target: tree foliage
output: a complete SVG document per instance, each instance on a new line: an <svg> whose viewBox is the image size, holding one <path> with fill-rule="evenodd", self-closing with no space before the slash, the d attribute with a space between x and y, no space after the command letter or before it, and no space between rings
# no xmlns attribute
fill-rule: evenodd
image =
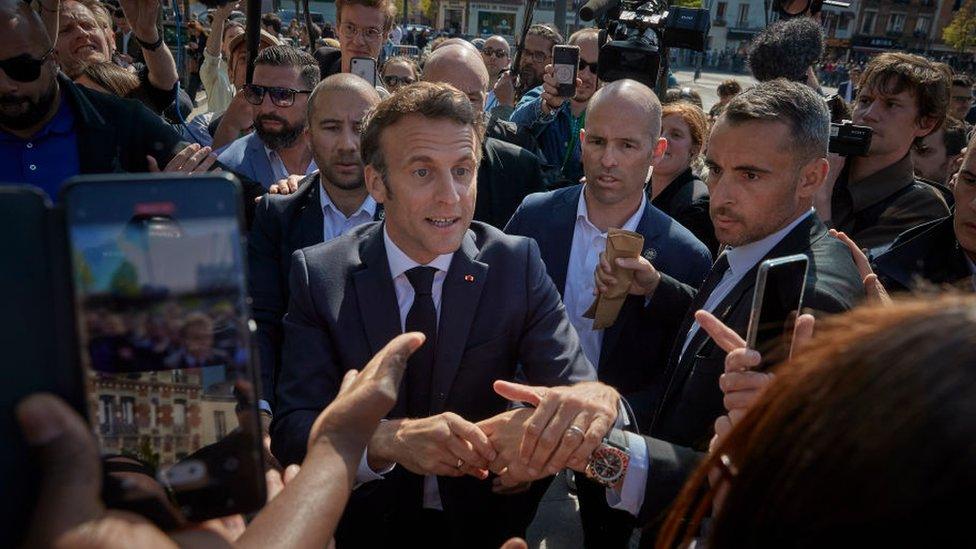
<svg viewBox="0 0 976 549"><path fill-rule="evenodd" d="M945 43L960 51L965 51L969 49L976 48L976 0L967 0L958 11L949 25L943 31L942 37Z"/></svg>

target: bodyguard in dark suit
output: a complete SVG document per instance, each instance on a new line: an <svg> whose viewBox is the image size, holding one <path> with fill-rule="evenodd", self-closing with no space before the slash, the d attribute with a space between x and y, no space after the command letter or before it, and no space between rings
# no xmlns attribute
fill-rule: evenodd
<svg viewBox="0 0 976 549"><path fill-rule="evenodd" d="M580 335L586 357L596 366L599 380L616 388L626 399L636 392L659 392L668 355L682 319L682 309L656 315L645 315L645 300L640 296L628 296L612 326L603 330L593 330L593 321L582 316L594 299L593 272L606 245L606 231L614 227L637 232L644 237L642 256L652 261L656 268L694 287L703 280L711 264L710 252L686 228L651 205L644 192L648 169L660 160L668 144L661 136L661 106L651 90L637 82L623 80L605 85L593 95L588 104L582 142L582 164L587 183L527 197L506 228L507 233L529 236L537 240L549 274L563 298L570 320ZM624 512L608 509L603 487L578 475L577 483L586 547L626 547L633 531L633 518Z"/></svg>
<svg viewBox="0 0 976 549"><path fill-rule="evenodd" d="M262 395L267 403L273 404L274 380L279 370L282 339L281 320L285 313L289 297L288 278L292 255L297 250L336 238L356 226L379 219L382 212L365 188L362 161L359 151L359 130L365 113L380 101L378 93L362 79L350 74L339 74L325 79L317 85L309 99L309 141L319 171L303 178L296 193L287 196L267 195L258 204L249 242L249 281L253 315L257 325L257 345L261 360Z"/></svg>
<svg viewBox="0 0 976 549"><path fill-rule="evenodd" d="M505 455L511 468L520 466L514 457L526 423L543 409L560 410L560 418L544 428L539 441L550 441L556 433L561 447L578 447L593 425L613 425L619 400L615 390L595 382L595 372L585 357L534 242L472 221L483 118L462 93L444 84L419 83L403 89L378 105L367 120L362 139L366 184L372 196L384 206L385 221L364 226L334 240L294 253L281 374L276 388L277 409L272 426L272 448L278 459L289 464L302 461L309 431L320 410L334 398L346 371L361 367L394 336L404 331L422 332L427 340L410 358L397 405L374 434L360 464L357 480L364 483L353 495L336 538L339 546L376 547L399 545L498 547L508 536L524 534L545 485L518 495L494 494L486 469ZM495 380L513 379L517 370L537 385L576 385L549 390L554 399L535 410L507 410L506 401L492 391ZM492 427L472 423L495 418L503 422Z"/></svg>
<svg viewBox="0 0 976 549"><path fill-rule="evenodd" d="M478 170L478 194L474 219L500 228L504 227L521 202L529 193L544 191L543 175L539 158L534 153L515 144L491 137L491 131L483 142L482 158ZM427 82L441 82L449 84L466 94L474 106L483 111L488 89L489 76L479 52L469 42L445 44L431 54L424 67L423 80ZM514 133L503 134L514 137Z"/></svg>
<svg viewBox="0 0 976 549"><path fill-rule="evenodd" d="M827 314L851 309L862 292L861 278L846 246L829 235L810 207L829 170L826 160L830 118L822 99L804 85L772 80L733 98L712 130L706 155L711 214L719 241L729 246L718 259L699 291L655 271L648 261L618 261L619 266L636 270L631 292L649 297L648 315L678 309L687 311L669 360L666 387L657 403L630 402L637 409L652 412L649 437L628 436L631 458L624 481L616 494L627 495L616 507L638 514L644 522L656 519L671 502L711 439L715 420L725 413L719 381L726 354L698 325L692 314L699 309L707 310L740 335L745 337L758 264L765 259L795 254L807 255L809 264L803 307ZM602 290L614 280L602 267L597 285Z"/></svg>

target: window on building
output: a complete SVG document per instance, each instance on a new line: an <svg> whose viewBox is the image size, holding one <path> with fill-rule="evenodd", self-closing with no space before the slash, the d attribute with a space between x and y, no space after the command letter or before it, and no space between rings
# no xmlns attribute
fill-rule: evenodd
<svg viewBox="0 0 976 549"><path fill-rule="evenodd" d="M158 397L152 397L149 408L149 422L150 428L157 428L158 401Z"/></svg>
<svg viewBox="0 0 976 549"><path fill-rule="evenodd" d="M846 15L842 15L838 18L837 27L837 31L847 31L849 27L850 22L850 18Z"/></svg>
<svg viewBox="0 0 976 549"><path fill-rule="evenodd" d="M740 4L739 8L739 12L736 26L741 27L746 27L748 22L749 8L749 4Z"/></svg>
<svg viewBox="0 0 976 549"><path fill-rule="evenodd" d="M863 15L861 28L860 32L863 34L872 34L874 28L877 12L865 11Z"/></svg>
<svg viewBox="0 0 976 549"><path fill-rule="evenodd" d="M223 439L226 435L227 430L225 412L223 411L214 411L215 436L218 440Z"/></svg>
<svg viewBox="0 0 976 549"><path fill-rule="evenodd" d="M99 397L97 413L96 413L98 422L100 426L106 427L110 426L113 413L114 413L113 409L114 397L111 395L100 395Z"/></svg>
<svg viewBox="0 0 976 549"><path fill-rule="evenodd" d="M928 34L930 30L931 22L930 18L922 16L917 19L915 27L915 32L918 32Z"/></svg>
<svg viewBox="0 0 976 549"><path fill-rule="evenodd" d="M123 424L131 426L135 424L134 409L135 398L123 396L120 399L121 417Z"/></svg>
<svg viewBox="0 0 976 549"><path fill-rule="evenodd" d="M899 32L903 31L906 18L906 14L891 14L888 23L887 30L890 32Z"/></svg>
<svg viewBox="0 0 976 549"><path fill-rule="evenodd" d="M175 399L173 406L173 426L181 427L186 424L186 400L180 399Z"/></svg>
<svg viewBox="0 0 976 549"><path fill-rule="evenodd" d="M716 12L716 19L723 20L725 19L727 4L726 2L718 2Z"/></svg>

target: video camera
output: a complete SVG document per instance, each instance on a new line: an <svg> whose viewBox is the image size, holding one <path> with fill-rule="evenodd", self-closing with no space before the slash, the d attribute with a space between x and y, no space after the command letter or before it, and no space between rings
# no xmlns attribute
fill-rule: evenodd
<svg viewBox="0 0 976 549"><path fill-rule="evenodd" d="M589 0L579 11L579 18L585 21L595 21L601 29L598 77L605 82L626 78L633 79L653 88L660 82L666 83L668 58L667 53L669 48L683 48L698 51L704 51L710 26L708 10L668 5L668 0ZM667 86L663 85L658 90L660 94Z"/></svg>

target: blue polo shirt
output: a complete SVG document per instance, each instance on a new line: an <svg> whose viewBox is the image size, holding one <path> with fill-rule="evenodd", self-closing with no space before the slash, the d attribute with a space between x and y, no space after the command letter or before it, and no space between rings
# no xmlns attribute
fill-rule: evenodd
<svg viewBox="0 0 976 549"><path fill-rule="evenodd" d="M63 97L60 106L54 117L38 132L30 139L25 140L0 130L0 184L31 184L45 191L52 200L56 200L60 188L65 180L80 173L80 166L78 148L78 138L75 128L75 116L68 102Z"/></svg>

